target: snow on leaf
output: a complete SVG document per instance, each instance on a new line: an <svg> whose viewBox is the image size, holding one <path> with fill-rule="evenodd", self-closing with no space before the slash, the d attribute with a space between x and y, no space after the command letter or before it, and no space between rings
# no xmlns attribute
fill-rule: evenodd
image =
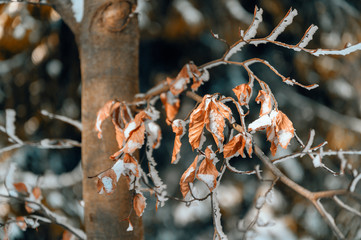
<svg viewBox="0 0 361 240"><path fill-rule="evenodd" d="M217 177L219 173L218 172L214 164L213 159L206 157L201 163L198 170L196 177L207 185L211 192L216 187L217 183Z"/></svg>
<svg viewBox="0 0 361 240"><path fill-rule="evenodd" d="M27 229L27 225L25 221L25 218L22 216L18 216L20 217L16 217L16 223L19 228L23 231L25 231Z"/></svg>
<svg viewBox="0 0 361 240"><path fill-rule="evenodd" d="M175 137L173 150L171 163L173 164L177 164L180 158L181 139L184 135L186 131L185 126L186 123L182 120L179 119L175 120L174 120L172 124L172 128L173 132L177 135Z"/></svg>
<svg viewBox="0 0 361 240"><path fill-rule="evenodd" d="M33 190L29 192L30 194L28 198L29 200L40 203L40 202L42 199L41 189L39 187L35 187L32 189ZM33 213L35 211L40 209L40 207L36 204L29 202L25 202L25 208L28 213Z"/></svg>
<svg viewBox="0 0 361 240"><path fill-rule="evenodd" d="M146 200L142 193L138 193L134 196L133 201L133 207L137 216L141 217L143 213L146 206Z"/></svg>
<svg viewBox="0 0 361 240"><path fill-rule="evenodd" d="M139 149L143 146L144 142L144 138L145 128L144 124L142 124L134 131L133 132L127 141L123 149L124 153L128 153L130 154L134 153L137 149Z"/></svg>
<svg viewBox="0 0 361 240"><path fill-rule="evenodd" d="M271 125L271 117L270 119L269 115L264 115L260 117L259 118L248 125L248 129L250 132L263 130L267 127Z"/></svg>
<svg viewBox="0 0 361 240"><path fill-rule="evenodd" d="M244 134L239 133L230 140L224 147L223 154L225 156L223 157L228 159L232 157L237 157L235 156L241 155L244 159L245 157L244 150L246 143L246 138L242 135Z"/></svg>
<svg viewBox="0 0 361 240"><path fill-rule="evenodd" d="M294 130L292 122L289 119L283 112L279 111L278 112L278 113L272 121L274 121L276 134L278 139L279 144L281 147L286 149L289 144L290 140L293 138L294 134Z"/></svg>
<svg viewBox="0 0 361 240"><path fill-rule="evenodd" d="M119 107L119 102L109 101L98 111L97 116L96 122L95 129L98 133L98 137L99 139L102 138L102 132L101 128L102 122L110 116L115 108Z"/></svg>
<svg viewBox="0 0 361 240"><path fill-rule="evenodd" d="M277 26L278 27L274 28L270 35L266 38L271 41L277 40L276 39L285 29L288 26L292 23L293 19L298 13L296 9L292 10L292 7L280 22Z"/></svg>
<svg viewBox="0 0 361 240"><path fill-rule="evenodd" d="M289 119L282 111L273 110L269 115L267 114L262 116L250 124L249 124L248 128L250 132L259 131L266 129L267 140L271 142L271 150L273 157L277 150L277 146L280 145L281 147L286 149L290 142L290 141L294 136L294 130L292 122Z"/></svg>
<svg viewBox="0 0 361 240"><path fill-rule="evenodd" d="M109 195L110 194L115 190L117 181L117 176L114 170L112 169L110 169L105 172L99 175L98 177L97 186L97 190L99 194L104 194L104 193Z"/></svg>
<svg viewBox="0 0 361 240"><path fill-rule="evenodd" d="M206 125L206 129L211 133L217 145L222 152L223 146L224 137L223 133L225 125L225 118L232 122L233 118L230 109L222 102L217 100L217 95L213 96L209 95L205 95L202 101L196 109L192 113L190 117L189 132L189 141L193 149L199 148L201 142L204 125Z"/></svg>
<svg viewBox="0 0 361 240"><path fill-rule="evenodd" d="M24 183L20 182L18 183L13 183L13 185L16 191L21 194L23 195L27 195L29 194L28 189L28 188Z"/></svg>
<svg viewBox="0 0 361 240"><path fill-rule="evenodd" d="M126 171L126 175L128 175L132 174L137 177L139 177L139 174L138 163L131 155L126 153L123 158L124 166L124 167ZM114 171L117 173L116 170L115 170L113 166ZM118 178L119 180L119 177Z"/></svg>
<svg viewBox="0 0 361 240"><path fill-rule="evenodd" d="M247 84L241 84L236 87L232 89L238 99L239 102L241 106L246 105L248 105L248 101L250 97L252 92L252 88Z"/></svg>
<svg viewBox="0 0 361 240"><path fill-rule="evenodd" d="M197 164L199 156L197 156L194 160L193 162L183 174L180 180L180 186L181 192L184 198L185 198L189 191L190 191L189 184L190 183L192 183L195 179Z"/></svg>
<svg viewBox="0 0 361 240"><path fill-rule="evenodd" d="M271 98L265 91L261 90L260 90L256 99L255 99L257 103L261 102L261 107L260 116L262 116L271 112L272 108L272 103Z"/></svg>
<svg viewBox="0 0 361 240"><path fill-rule="evenodd" d="M133 231L133 226L130 221L131 220L128 220L129 224L127 230L125 231L129 231L127 232L132 231Z"/></svg>
<svg viewBox="0 0 361 240"><path fill-rule="evenodd" d="M196 65L192 64L189 64L189 71L193 78L193 85L192 83L191 88L194 92L195 91L203 84L203 82L208 80L209 79L209 75L207 70L203 70L205 71L203 73L199 72L199 71Z"/></svg>
<svg viewBox="0 0 361 240"><path fill-rule="evenodd" d="M160 98L164 106L166 114L166 121L168 125L173 121L178 112L180 105L180 100L176 97L170 92L166 92L168 93L162 93L160 96Z"/></svg>
<svg viewBox="0 0 361 240"><path fill-rule="evenodd" d="M153 149L157 149L160 145L160 142L162 137L161 133L161 129L159 125L152 121L146 121L145 125L146 129L147 134L148 132L148 137L147 139L153 144L151 144Z"/></svg>

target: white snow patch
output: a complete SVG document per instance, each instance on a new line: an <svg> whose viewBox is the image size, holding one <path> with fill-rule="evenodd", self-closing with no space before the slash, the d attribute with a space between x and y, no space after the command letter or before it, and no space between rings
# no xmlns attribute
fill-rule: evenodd
<svg viewBox="0 0 361 240"><path fill-rule="evenodd" d="M131 132L132 131L136 128L136 123L133 121L132 123L131 121L125 129L124 132L125 139L128 139Z"/></svg>
<svg viewBox="0 0 361 240"><path fill-rule="evenodd" d="M73 11L76 22L81 22L83 17L84 11L84 0L71 0L72 4L72 11Z"/></svg>
<svg viewBox="0 0 361 240"><path fill-rule="evenodd" d="M105 191L108 193L112 192L113 188L113 183L112 185L113 180L109 177L102 177L101 181L102 181Z"/></svg>
<svg viewBox="0 0 361 240"><path fill-rule="evenodd" d="M215 180L213 175L207 174L198 174L197 177L207 185L210 189L214 188L214 180Z"/></svg>
<svg viewBox="0 0 361 240"><path fill-rule="evenodd" d="M276 40L276 39L285 29L288 26L292 23L293 19L298 13L296 9L293 10L289 12L289 13L283 20L272 32L267 39L272 41Z"/></svg>
<svg viewBox="0 0 361 240"><path fill-rule="evenodd" d="M125 169L125 165L123 160L121 159L119 159L113 166L112 168L114 171L117 177L117 181L118 181L121 175L124 174Z"/></svg>
<svg viewBox="0 0 361 240"><path fill-rule="evenodd" d="M266 127L271 125L271 120L270 116L266 115L264 115L261 117L249 124L248 129L252 132L257 130L262 129Z"/></svg>
<svg viewBox="0 0 361 240"><path fill-rule="evenodd" d="M184 181L188 178L191 173L195 171L196 170L192 167L188 169L185 176Z"/></svg>
<svg viewBox="0 0 361 240"><path fill-rule="evenodd" d="M313 157L313 164L315 168L322 167L323 165L321 161L321 159L320 155L315 155L317 156Z"/></svg>
<svg viewBox="0 0 361 240"><path fill-rule="evenodd" d="M305 36L301 41L299 44L300 49L301 48L305 48L308 44L313 38L313 36L318 29L318 27L314 25L313 24L305 34Z"/></svg>
<svg viewBox="0 0 361 240"><path fill-rule="evenodd" d="M314 52L310 54L312 54L316 56L327 55L342 55L344 56L356 51L361 50L361 43L359 43L352 46L345 48L341 50L330 50L318 49Z"/></svg>
<svg viewBox="0 0 361 240"><path fill-rule="evenodd" d="M124 152L129 153L135 152L133 151L136 149L140 149L142 146L143 145L137 142L135 142L131 140L127 142Z"/></svg>
<svg viewBox="0 0 361 240"><path fill-rule="evenodd" d="M287 147L287 146L289 142L293 137L293 134L291 132L283 130L280 130L278 133L278 140L281 146L283 147Z"/></svg>
<svg viewBox="0 0 361 240"><path fill-rule="evenodd" d="M176 81L172 86L174 89L179 90L183 90L187 82L187 78L181 78L177 80Z"/></svg>
<svg viewBox="0 0 361 240"><path fill-rule="evenodd" d="M133 227L131 223L129 221L129 225L126 231L129 231L127 232L132 231L133 231Z"/></svg>

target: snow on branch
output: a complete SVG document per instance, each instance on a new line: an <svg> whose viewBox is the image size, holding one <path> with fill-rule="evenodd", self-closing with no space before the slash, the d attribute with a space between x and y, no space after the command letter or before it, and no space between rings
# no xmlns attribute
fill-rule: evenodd
<svg viewBox="0 0 361 240"><path fill-rule="evenodd" d="M62 121L75 127L80 131L82 131L82 125L80 121L72 119L62 115L53 114L48 112L49 111L43 110L42 109L41 114L50 118L51 119L56 119Z"/></svg>
<svg viewBox="0 0 361 240"><path fill-rule="evenodd" d="M290 9L283 19L280 22L277 26L278 27L274 28L270 35L266 38L271 41L277 40L276 39L285 29L288 26L292 23L293 19L298 13L296 9Z"/></svg>

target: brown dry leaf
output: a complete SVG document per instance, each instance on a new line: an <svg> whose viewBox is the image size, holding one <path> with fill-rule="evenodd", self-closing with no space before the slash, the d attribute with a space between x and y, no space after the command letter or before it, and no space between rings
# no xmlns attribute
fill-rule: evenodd
<svg viewBox="0 0 361 240"><path fill-rule="evenodd" d="M206 157L202 162L199 167L196 177L207 185L211 192L216 187L217 183L218 172L214 164L214 162L212 158ZM211 154L208 155L210 156L215 157ZM213 151L212 150L213 155L214 155Z"/></svg>
<svg viewBox="0 0 361 240"><path fill-rule="evenodd" d="M270 149L273 156L275 155L277 150L277 146L280 145L281 147L286 149L294 135L294 130L293 125L292 123L284 113L280 111L272 111L270 115L271 121L271 125L266 128L267 140L271 142L271 147Z"/></svg>
<svg viewBox="0 0 361 240"><path fill-rule="evenodd" d="M171 93L175 96L177 96L185 90L189 82L189 78L187 66L186 64L181 70L175 79L174 79L167 77L167 79L166 79L170 88Z"/></svg>
<svg viewBox="0 0 361 240"><path fill-rule="evenodd" d="M185 133L185 122L181 120L177 119L178 120L173 121L172 125L172 129L175 134L176 134L174 144L173 150L171 163L174 164L178 163L180 157L181 139L182 137Z"/></svg>
<svg viewBox="0 0 361 240"><path fill-rule="evenodd" d="M16 191L20 193L20 194L27 195L29 194L27 187L24 183L20 182L18 183L14 183L13 185Z"/></svg>
<svg viewBox="0 0 361 240"><path fill-rule="evenodd" d="M139 177L139 174L138 163L135 159L134 157L129 154L126 153L123 158L124 166L125 164L125 169L127 169L132 172L133 175L137 177Z"/></svg>
<svg viewBox="0 0 361 240"><path fill-rule="evenodd" d="M34 187L32 191L32 193L36 200L40 199L42 195L41 193L41 189L38 187Z"/></svg>
<svg viewBox="0 0 361 240"><path fill-rule="evenodd" d="M102 122L110 116L114 110L114 109L118 108L120 104L119 102L109 101L98 111L97 115L97 119L96 122L95 129L98 133L98 137L99 139L102 138L102 132L101 128Z"/></svg>
<svg viewBox="0 0 361 240"><path fill-rule="evenodd" d="M191 145L193 150L199 147L200 145L202 135L205 122L206 115L206 111L204 111L204 109L206 97L204 97L202 101L196 109L194 110L190 116L189 131L189 141Z"/></svg>
<svg viewBox="0 0 361 240"><path fill-rule="evenodd" d="M272 121L275 121L275 129L277 136L279 144L281 147L286 149L294 135L294 130L292 122L289 119L283 112L279 111L278 112L274 120L273 118Z"/></svg>
<svg viewBox="0 0 361 240"><path fill-rule="evenodd" d="M248 105L248 101L250 97L252 92L252 88L247 84L241 84L236 87L232 89L238 99L239 102L241 106L246 105Z"/></svg>
<svg viewBox="0 0 361 240"><path fill-rule="evenodd" d="M162 136L161 129L159 125L152 121L147 121L145 127L146 125L147 138L148 142L154 150L160 146L160 144Z"/></svg>
<svg viewBox="0 0 361 240"><path fill-rule="evenodd" d="M160 96L160 98L165 108L166 116L167 117L166 120L167 124L170 125L172 121L173 121L179 110L180 106L180 100L176 97L170 92L166 92L168 93L162 93Z"/></svg>
<svg viewBox="0 0 361 240"><path fill-rule="evenodd" d="M270 113L272 109L272 103L271 98L264 90L260 90L256 99L255 99L257 103L260 103L261 101L261 105L260 116L262 116Z"/></svg>
<svg viewBox="0 0 361 240"><path fill-rule="evenodd" d="M203 84L203 79L201 77L202 74L199 71L196 65L192 64L189 64L189 68L191 73L192 73L193 77L193 85L192 83L191 88L194 92L195 91Z"/></svg>
<svg viewBox="0 0 361 240"><path fill-rule="evenodd" d="M132 133L128 139L123 149L124 153L128 153L130 154L134 153L137 149L139 149L143 146L144 142L145 127L144 124L142 124L134 131Z"/></svg>
<svg viewBox="0 0 361 240"><path fill-rule="evenodd" d="M146 200L142 193L138 193L134 196L133 201L133 207L137 216L141 217L143 213L146 206Z"/></svg>
<svg viewBox="0 0 361 240"><path fill-rule="evenodd" d="M224 150L223 151L224 158L229 158L240 155L244 158L246 157L244 153L244 149L246 144L246 140L242 133L240 133L235 136L224 146Z"/></svg>
<svg viewBox="0 0 361 240"><path fill-rule="evenodd" d="M202 79L200 78L201 74L198 69L193 63L185 64L175 79L168 78L166 79L170 88L170 90L174 96L178 96L180 94L187 88L187 84L190 82L190 78L193 78L193 82L192 87L191 85L192 90L197 90L198 88L202 83Z"/></svg>
<svg viewBox="0 0 361 240"><path fill-rule="evenodd" d="M125 136L124 138L124 133L123 129L122 129L117 126L115 126L115 130L116 140L118 144L118 147L121 148L124 146Z"/></svg>
<svg viewBox="0 0 361 240"><path fill-rule="evenodd" d="M27 225L25 221L25 218L22 216L18 216L20 217L16 217L16 223L21 230L24 231L27 229Z"/></svg>
<svg viewBox="0 0 361 240"><path fill-rule="evenodd" d="M65 230L62 235L62 240L71 240L75 239L73 234L67 230Z"/></svg>
<svg viewBox="0 0 361 240"><path fill-rule="evenodd" d="M196 170L198 160L198 156L197 155L193 162L183 174L180 180L180 187L183 197L186 197L187 193L190 191L189 184L190 183L191 183L195 180Z"/></svg>
<svg viewBox="0 0 361 240"><path fill-rule="evenodd" d="M196 109L192 113L190 117L189 130L189 141L193 149L199 148L201 142L203 131L204 125L206 125L206 129L211 133L217 145L222 152L222 146L224 139L223 133L225 125L225 118L232 122L232 114L230 109L222 102L217 100L217 95L212 96L210 95L205 95L202 101Z"/></svg>
<svg viewBox="0 0 361 240"><path fill-rule="evenodd" d="M98 177L97 186L97 190L99 194L103 194L104 193L109 195L110 194L115 190L117 182L117 176L114 170L112 169L110 169L105 172L99 175Z"/></svg>
<svg viewBox="0 0 361 240"><path fill-rule="evenodd" d="M220 149L222 152L222 146L224 139L224 135L223 133L225 125L225 118L229 120L231 123L231 111L226 105L212 97L212 101L208 104L207 112L208 114L208 118L206 118L206 126L207 130L211 133L217 145Z"/></svg>
<svg viewBox="0 0 361 240"><path fill-rule="evenodd" d="M144 143L144 139L145 129L144 121L147 119L151 119L152 118L148 115L147 115L145 111L140 111L135 117L133 121L129 122L126 126L124 130L125 146L119 151L117 152L122 152L131 154L137 149L141 148Z"/></svg>

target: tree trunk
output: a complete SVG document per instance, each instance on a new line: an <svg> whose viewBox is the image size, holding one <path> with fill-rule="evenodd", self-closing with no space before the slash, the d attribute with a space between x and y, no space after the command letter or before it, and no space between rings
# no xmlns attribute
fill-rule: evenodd
<svg viewBox="0 0 361 240"><path fill-rule="evenodd" d="M82 123L83 127L82 138L83 191L83 197L85 204L85 212L84 221L88 239L143 239L143 231L141 218L135 216L132 207L132 197L125 180L121 177L115 192L110 195L98 195L96 185L96 178L89 178L111 167L113 163L109 160L109 156L118 150L115 139L114 128L109 120L103 124L103 139L99 140L94 129L97 111L109 100L117 98L123 100L130 101L138 90L138 54L139 36L137 18L131 15L135 5L135 0L128 1L88 0L84 2L84 15L80 21L73 16L65 20L75 34L77 41L80 55L82 79ZM132 212L131 221L135 230L127 233L128 222L123 220ZM60 10L65 9L72 11L60 1L55 1L54 7ZM66 4L71 4L68 0Z"/></svg>

